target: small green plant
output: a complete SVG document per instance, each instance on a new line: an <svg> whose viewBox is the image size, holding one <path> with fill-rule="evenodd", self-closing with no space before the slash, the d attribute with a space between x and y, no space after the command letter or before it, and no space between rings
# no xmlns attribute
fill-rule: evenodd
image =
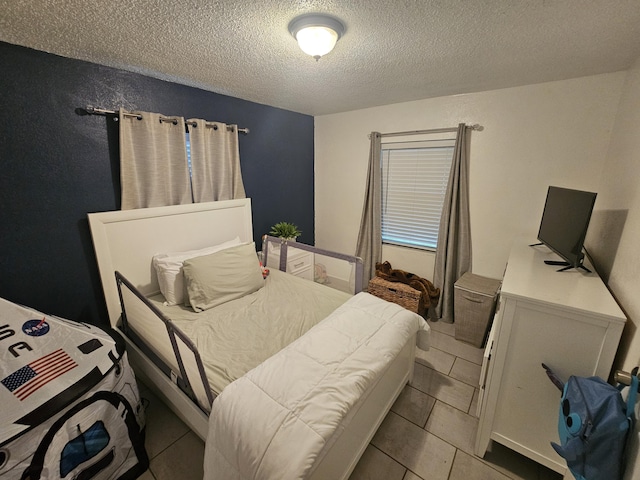
<svg viewBox="0 0 640 480"><path fill-rule="evenodd" d="M294 238L298 236L302 233L297 226L291 223L287 222L279 222L272 226L269 234L278 237L288 239Z"/></svg>

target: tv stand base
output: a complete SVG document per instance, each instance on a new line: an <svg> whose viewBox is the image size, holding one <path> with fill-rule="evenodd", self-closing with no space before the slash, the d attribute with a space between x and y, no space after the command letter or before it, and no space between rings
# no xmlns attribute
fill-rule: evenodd
<svg viewBox="0 0 640 480"><path fill-rule="evenodd" d="M579 268L584 270L589 273L592 273L590 269L589 269L583 265L579 265L575 267L574 267L570 264L568 262L562 261L548 260L544 260L544 263L548 265L561 266L565 267L558 270L556 271L560 272L568 270L572 268Z"/></svg>

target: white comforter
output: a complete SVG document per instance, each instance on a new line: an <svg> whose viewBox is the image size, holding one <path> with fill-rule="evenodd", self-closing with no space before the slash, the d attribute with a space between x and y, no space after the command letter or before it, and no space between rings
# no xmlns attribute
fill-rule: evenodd
<svg viewBox="0 0 640 480"><path fill-rule="evenodd" d="M363 394L367 394L378 378L395 358L409 339L418 331L418 347L428 349L428 325L421 317L403 308L365 293L359 293L300 338L224 389L213 403L205 452L204 471L206 480L304 479L308 476L345 427L350 418L349 413Z"/></svg>

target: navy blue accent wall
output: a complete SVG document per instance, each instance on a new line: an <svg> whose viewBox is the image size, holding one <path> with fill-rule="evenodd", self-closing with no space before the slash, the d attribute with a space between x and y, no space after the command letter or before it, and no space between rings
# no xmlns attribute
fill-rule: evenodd
<svg viewBox="0 0 640 480"><path fill-rule="evenodd" d="M55 315L99 325L108 324L86 213L120 209L118 124L112 116L78 115L77 109L89 105L115 110L120 107L238 124L251 130L249 135L240 134L241 165L247 196L252 199L255 242L260 246L261 236L274 223L287 220L295 223L304 231L300 241L312 243L314 239L313 142L314 117L300 114L96 64L66 58L0 42L0 124L2 128L0 143L0 297Z"/></svg>

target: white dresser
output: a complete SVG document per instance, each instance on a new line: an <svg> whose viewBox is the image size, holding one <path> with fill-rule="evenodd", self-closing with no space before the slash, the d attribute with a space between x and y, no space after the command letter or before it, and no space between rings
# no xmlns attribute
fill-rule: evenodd
<svg viewBox="0 0 640 480"><path fill-rule="evenodd" d="M560 260L544 246L529 247L524 240L515 244L510 254L499 298L499 303L485 352L480 383L479 420L475 454L483 458L491 439L510 448L570 478L565 462L550 446L550 441L559 442L557 428L560 392L549 380L540 363L548 364L565 382L571 375L586 376L596 375L607 380L626 319L623 313L598 275L579 269L557 272L559 267L544 264L544 260Z"/></svg>
<svg viewBox="0 0 640 480"><path fill-rule="evenodd" d="M287 257L286 272L299 277L309 280L314 280L314 254L305 250L297 249L290 243L287 249ZM280 255L279 244L276 248L270 247L267 257L267 267L273 269L278 269L280 262Z"/></svg>

